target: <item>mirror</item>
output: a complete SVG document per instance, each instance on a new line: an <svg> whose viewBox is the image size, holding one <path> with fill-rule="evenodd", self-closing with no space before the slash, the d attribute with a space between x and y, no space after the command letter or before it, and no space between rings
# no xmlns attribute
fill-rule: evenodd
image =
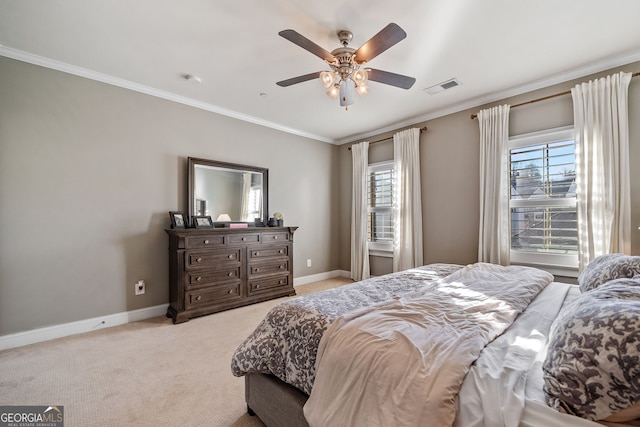
<svg viewBox="0 0 640 427"><path fill-rule="evenodd" d="M193 216L211 216L214 223L231 222L245 222L253 224L259 217L259 221L266 224L268 217L268 169L262 168L188 157L188 167L189 219Z"/></svg>

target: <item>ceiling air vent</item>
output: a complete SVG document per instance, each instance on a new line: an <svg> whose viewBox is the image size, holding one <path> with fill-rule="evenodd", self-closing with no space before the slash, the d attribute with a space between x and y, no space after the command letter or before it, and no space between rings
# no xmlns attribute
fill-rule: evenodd
<svg viewBox="0 0 640 427"><path fill-rule="evenodd" d="M461 85L461 82L455 78L446 81L430 87L422 90L431 95L435 94L454 87Z"/></svg>

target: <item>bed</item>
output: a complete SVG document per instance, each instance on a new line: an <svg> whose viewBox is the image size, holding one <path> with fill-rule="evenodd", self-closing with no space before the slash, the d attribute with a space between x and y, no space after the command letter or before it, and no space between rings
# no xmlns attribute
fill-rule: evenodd
<svg viewBox="0 0 640 427"><path fill-rule="evenodd" d="M245 395L249 413L257 414L267 426L350 425L561 426L600 426L604 424L571 414L584 408L561 407L567 396L553 399L554 365L549 363L549 346L555 346L553 334L559 318L577 304L584 294L578 286L554 282L550 274L527 267L502 267L479 263L468 266L435 264L375 278L283 302L274 308L234 353L231 365L233 375L245 377ZM640 400L640 383L623 390L626 400L614 399L615 410L637 405ZM633 276L635 270L627 268L623 273L611 274L591 287ZM559 362L557 389L566 388L567 363ZM627 360L620 369L640 382L640 373L627 367L634 360ZM625 352L638 357L640 344L626 343ZM640 285L625 284L625 288L640 290ZM625 425L640 425L637 421L625 421ZM500 289L510 289L505 296ZM574 401L583 397L573 394Z"/></svg>

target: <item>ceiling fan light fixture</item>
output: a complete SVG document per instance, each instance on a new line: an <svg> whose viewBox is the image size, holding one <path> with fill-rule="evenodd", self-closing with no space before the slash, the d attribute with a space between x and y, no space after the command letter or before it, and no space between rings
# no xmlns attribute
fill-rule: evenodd
<svg viewBox="0 0 640 427"><path fill-rule="evenodd" d="M324 71L320 72L320 81L323 86L327 89L331 88L331 87L334 83L336 80L336 75L334 72L328 71Z"/></svg>
<svg viewBox="0 0 640 427"><path fill-rule="evenodd" d="M356 85L356 87L363 86L365 85L368 80L368 72L363 69L359 69L352 73L352 78L354 81Z"/></svg>
<svg viewBox="0 0 640 427"><path fill-rule="evenodd" d="M332 99L337 99L339 94L340 89L338 84L335 84L329 88L326 93Z"/></svg>
<svg viewBox="0 0 640 427"><path fill-rule="evenodd" d="M363 96L367 95L369 90L368 86L364 85L357 85L356 88L357 93L361 96Z"/></svg>

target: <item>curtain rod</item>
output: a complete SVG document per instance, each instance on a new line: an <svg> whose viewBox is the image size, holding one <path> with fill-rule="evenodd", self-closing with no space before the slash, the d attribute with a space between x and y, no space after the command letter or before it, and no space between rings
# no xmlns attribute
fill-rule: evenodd
<svg viewBox="0 0 640 427"><path fill-rule="evenodd" d="M547 96L532 100L513 105L509 108L514 108L546 100L565 95L571 94L571 90L568 90L563 92ZM640 76L640 72L632 73L632 77L635 77ZM471 117L472 120L477 118L477 114L472 114Z"/></svg>
<svg viewBox="0 0 640 427"><path fill-rule="evenodd" d="M369 143L370 145L373 144L386 141L388 140L392 140L393 139L393 135L392 137L384 138L379 140L371 141ZM426 126L419 129L421 134L425 132L427 129L427 127ZM351 151L351 146L350 147L349 145L348 150Z"/></svg>

